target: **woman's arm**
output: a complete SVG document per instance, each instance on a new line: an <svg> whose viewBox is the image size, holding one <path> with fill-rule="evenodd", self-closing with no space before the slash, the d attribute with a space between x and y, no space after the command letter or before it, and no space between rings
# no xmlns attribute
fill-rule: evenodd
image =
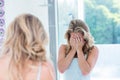
<svg viewBox="0 0 120 80"><path fill-rule="evenodd" d="M88 55L87 59L87 61L85 57L82 49L84 44L85 44L85 42L83 38L84 37L79 34L77 36L76 34L75 40L76 44L76 48L78 57L78 63L83 75L85 75L89 74L91 70L92 70L96 63L98 56L98 49L95 45L93 48L90 52L91 53L88 53L87 57Z"/></svg>
<svg viewBox="0 0 120 80"><path fill-rule="evenodd" d="M65 52L66 48L66 45L61 45L60 49L59 50L58 63L58 68L61 73L62 73L69 67L70 63L71 63L76 51L75 48L72 48L68 54L67 55L66 57L65 54L66 50Z"/></svg>
<svg viewBox="0 0 120 80"><path fill-rule="evenodd" d="M86 58L84 56L83 51L80 49L77 50L78 60L79 66L81 69L83 75L85 75L89 74L91 70L92 70L96 63L98 56L98 48L96 47L94 47L90 52L88 55L87 61Z"/></svg>

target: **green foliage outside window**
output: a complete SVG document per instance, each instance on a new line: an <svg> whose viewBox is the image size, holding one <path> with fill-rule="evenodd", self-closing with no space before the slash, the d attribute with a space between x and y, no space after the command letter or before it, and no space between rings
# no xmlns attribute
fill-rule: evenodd
<svg viewBox="0 0 120 80"><path fill-rule="evenodd" d="M97 44L116 44L120 43L120 4L119 2L120 0L84 0L84 4L85 20L86 22L90 28L91 32L94 37Z"/></svg>

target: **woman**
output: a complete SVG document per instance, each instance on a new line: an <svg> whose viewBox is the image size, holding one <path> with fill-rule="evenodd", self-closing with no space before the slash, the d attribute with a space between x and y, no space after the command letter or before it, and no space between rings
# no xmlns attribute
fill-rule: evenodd
<svg viewBox="0 0 120 80"><path fill-rule="evenodd" d="M2 49L2 55L0 59L0 80L54 80L55 78L54 70L52 65L50 61L47 60L46 55L45 45L47 42L47 38L48 38L46 33L42 24L37 17L34 16L30 14L25 14L18 16L11 24L8 28L6 37L4 45Z"/></svg>
<svg viewBox="0 0 120 80"><path fill-rule="evenodd" d="M98 57L98 48L94 45L94 41L93 38L90 33L89 29L86 24L82 21L78 19L74 20L72 20L69 25L69 27L65 35L65 36L67 40L68 44L64 44L60 46L59 50L58 63L58 68L61 73L64 73L64 77L65 79L63 80L88 80L90 79L89 75L91 71L94 67Z"/></svg>

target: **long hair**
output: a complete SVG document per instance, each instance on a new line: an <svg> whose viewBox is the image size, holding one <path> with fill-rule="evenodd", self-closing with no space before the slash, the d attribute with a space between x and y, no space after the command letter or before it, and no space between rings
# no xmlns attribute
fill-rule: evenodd
<svg viewBox="0 0 120 80"><path fill-rule="evenodd" d="M84 54L88 54L93 47L94 45L94 39L90 33L90 31L88 27L82 20L76 19L74 20L72 20L69 25L69 27L65 34L65 38L67 39L67 43L68 43L66 50L66 54L68 54L71 48L70 43L70 36L71 38L70 33L73 32L78 32L82 34L84 39L85 43L82 49Z"/></svg>
<svg viewBox="0 0 120 80"><path fill-rule="evenodd" d="M23 80L23 74L22 76L23 70L23 68L26 62L27 61L38 62L42 61L40 62L45 62L46 60L46 55L45 44L47 43L48 39L47 35L42 24L37 17L34 16L30 14L25 14L18 16L10 25L8 28L6 37L3 47L3 54L9 54L7 53L11 54L11 57L9 67L10 80Z"/></svg>

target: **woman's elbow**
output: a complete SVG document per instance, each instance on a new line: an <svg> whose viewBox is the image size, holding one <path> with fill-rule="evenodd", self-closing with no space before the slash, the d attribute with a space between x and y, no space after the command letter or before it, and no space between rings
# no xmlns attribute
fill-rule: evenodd
<svg viewBox="0 0 120 80"><path fill-rule="evenodd" d="M64 67L59 64L58 65L58 69L60 73L64 73L65 71Z"/></svg>
<svg viewBox="0 0 120 80"><path fill-rule="evenodd" d="M82 71L82 75L86 76L90 74L90 71Z"/></svg>
<svg viewBox="0 0 120 80"><path fill-rule="evenodd" d="M64 73L66 71L62 69L59 69L60 74L61 73Z"/></svg>

